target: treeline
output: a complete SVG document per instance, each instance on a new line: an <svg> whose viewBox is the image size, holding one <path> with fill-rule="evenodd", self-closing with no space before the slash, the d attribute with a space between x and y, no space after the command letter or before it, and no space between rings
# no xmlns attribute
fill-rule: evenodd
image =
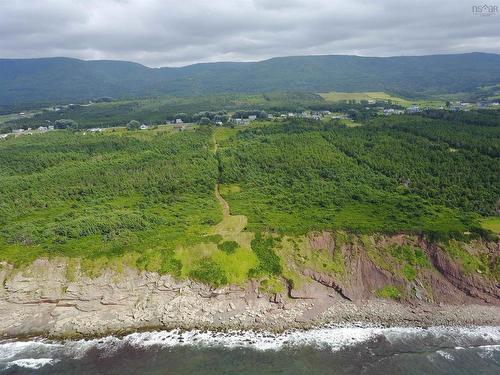
<svg viewBox="0 0 500 375"><path fill-rule="evenodd" d="M90 105L81 105L77 104L44 111L30 118L23 118L0 124L0 133L7 133L17 128L35 128L52 124L59 120L69 119L75 121L80 129L103 127L124 126L132 120L149 125L158 125L181 118L185 122L206 123L227 122L230 113L235 112L235 117L247 117L254 114L259 118L266 118L268 113L274 114L291 112L298 113L306 110L340 112L347 112L353 120L359 122L366 121L376 116L379 106L388 104L349 101L329 103L317 94L299 93L269 93L267 94L243 95L239 94L231 95L219 95L199 97L173 98L155 98L142 100L114 101L110 98L103 98L94 104ZM391 103L392 109L400 107Z"/></svg>
<svg viewBox="0 0 500 375"><path fill-rule="evenodd" d="M496 158L500 157L500 111L490 111L487 117L487 124L492 124L486 126L479 122L471 123L461 122L462 117L462 113L454 114L449 120L443 119L432 119L425 116L414 115L398 116L391 116L375 119L369 124L373 126L389 127L397 129L423 137L442 145L447 145L453 149L463 149L484 154ZM469 117L468 112L463 112Z"/></svg>
<svg viewBox="0 0 500 375"><path fill-rule="evenodd" d="M442 120L449 122L472 125L487 126L496 127L500 126L500 110L491 110L483 109L468 111L448 111L442 110L430 109L422 112L420 115L428 118Z"/></svg>

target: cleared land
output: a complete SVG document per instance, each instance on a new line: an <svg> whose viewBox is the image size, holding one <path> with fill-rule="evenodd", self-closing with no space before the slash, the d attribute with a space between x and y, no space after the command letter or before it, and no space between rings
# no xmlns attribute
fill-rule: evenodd
<svg viewBox="0 0 500 375"><path fill-rule="evenodd" d="M320 93L318 94L328 102L350 101L353 100L358 102L363 101L373 100L378 101L391 101L397 104L406 105L410 105L412 102L405 99L399 97L393 96L384 92L329 92L325 93Z"/></svg>

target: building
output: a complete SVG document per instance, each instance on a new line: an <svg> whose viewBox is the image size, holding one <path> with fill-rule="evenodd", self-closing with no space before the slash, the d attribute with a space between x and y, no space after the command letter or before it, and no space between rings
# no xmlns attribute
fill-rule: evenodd
<svg viewBox="0 0 500 375"><path fill-rule="evenodd" d="M183 124L183 120L179 118L175 120L175 124Z"/></svg>
<svg viewBox="0 0 500 375"><path fill-rule="evenodd" d="M249 115L248 118L249 121L253 121L257 119L257 116L255 115Z"/></svg>
<svg viewBox="0 0 500 375"><path fill-rule="evenodd" d="M13 128L12 133L16 134L20 134L25 132L25 130L23 129L14 129Z"/></svg>
<svg viewBox="0 0 500 375"><path fill-rule="evenodd" d="M53 125L49 125L48 128L49 132L50 131L54 130L54 126Z"/></svg>
<svg viewBox="0 0 500 375"><path fill-rule="evenodd" d="M387 115L391 115L395 113L395 110L392 108L387 108L389 109L384 109L383 111L384 115L389 116Z"/></svg>
<svg viewBox="0 0 500 375"><path fill-rule="evenodd" d="M48 128L44 126L39 126L37 130L41 132L44 132L48 131Z"/></svg>
<svg viewBox="0 0 500 375"><path fill-rule="evenodd" d="M140 127L141 130L147 130L148 128L148 126L144 124L143 123Z"/></svg>
<svg viewBox="0 0 500 375"><path fill-rule="evenodd" d="M413 105L409 107L406 110L406 112L411 114L412 113L416 113L421 112L421 111L420 107L416 105Z"/></svg>

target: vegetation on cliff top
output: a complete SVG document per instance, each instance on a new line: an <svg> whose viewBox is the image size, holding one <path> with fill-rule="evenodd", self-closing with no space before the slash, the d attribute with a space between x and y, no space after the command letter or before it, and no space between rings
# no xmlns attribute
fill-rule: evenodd
<svg viewBox="0 0 500 375"><path fill-rule="evenodd" d="M104 132L99 134L63 131L9 139L0 143L0 259L20 266L41 256L78 258L92 276L108 265L132 265L141 269L193 278L216 285L243 282L250 277L265 278L271 290L280 289L278 278L282 276L293 282L294 276L289 261L342 276L345 265L339 253L330 254L327 250L312 251L299 239L311 231L328 230L365 234L406 232L425 235L432 240L461 239L493 235L485 229L494 226L500 188L500 165L497 145L500 138L500 127L463 122L453 119L412 116L375 119L361 127L346 127L336 122L316 122L300 120L277 122L260 122L247 127L213 129L202 127L184 132L165 130ZM428 264L427 258L414 247L394 247L375 261L388 262L401 277L411 282ZM450 242L447 252L460 261L466 270L494 274L487 261ZM396 294L387 289L379 293L392 297ZM225 198L230 210L220 210ZM219 182L220 198L213 191Z"/></svg>

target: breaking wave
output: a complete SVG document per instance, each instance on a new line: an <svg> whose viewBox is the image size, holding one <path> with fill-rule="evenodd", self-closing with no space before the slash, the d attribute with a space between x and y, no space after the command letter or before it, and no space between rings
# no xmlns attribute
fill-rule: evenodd
<svg viewBox="0 0 500 375"><path fill-rule="evenodd" d="M287 349L296 349L308 346L335 352L356 346L374 340L382 340L390 345L404 347L405 343L412 346L416 341L435 347L435 352L445 359L453 360L453 355L439 348L483 348L481 354L485 357L496 351L500 351L500 327L476 327L472 328L460 327L406 328L390 328L357 326L320 328L305 331L299 330L276 334L268 332L240 331L222 332L200 331L183 331L179 330L133 333L123 337L109 336L101 339L56 341L44 339L36 339L28 341L0 341L0 370L16 366L34 369L53 365L62 360L83 358L90 351L98 352L100 357L110 357L122 349L127 348L142 349L146 350L155 347L160 348L171 348L183 346L232 349L245 348L260 351L277 351Z"/></svg>

